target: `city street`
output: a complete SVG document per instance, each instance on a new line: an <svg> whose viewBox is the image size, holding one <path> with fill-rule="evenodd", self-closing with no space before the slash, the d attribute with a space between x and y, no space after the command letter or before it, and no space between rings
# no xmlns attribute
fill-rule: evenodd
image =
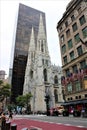
<svg viewBox="0 0 87 130"><path fill-rule="evenodd" d="M57 129L62 130L86 130L87 128L87 118L83 118L79 117L81 118L76 118L72 116L68 117L61 117L63 116L55 117L51 116L39 115L18 115L14 116L12 121L11 122L13 125L14 123L17 124L17 130L20 130L24 128L32 129L33 127L33 129L42 130L59 130Z"/></svg>

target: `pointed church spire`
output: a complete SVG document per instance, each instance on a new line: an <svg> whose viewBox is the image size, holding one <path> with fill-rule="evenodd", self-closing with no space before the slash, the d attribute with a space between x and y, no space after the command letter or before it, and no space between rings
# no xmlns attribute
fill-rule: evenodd
<svg viewBox="0 0 87 130"><path fill-rule="evenodd" d="M45 30L43 22L42 14L40 14L39 29L38 32L38 39L42 39L40 38L46 39Z"/></svg>
<svg viewBox="0 0 87 130"><path fill-rule="evenodd" d="M34 28L32 27L31 35L30 39L29 48L29 53L31 51L35 51L35 41L34 32Z"/></svg>

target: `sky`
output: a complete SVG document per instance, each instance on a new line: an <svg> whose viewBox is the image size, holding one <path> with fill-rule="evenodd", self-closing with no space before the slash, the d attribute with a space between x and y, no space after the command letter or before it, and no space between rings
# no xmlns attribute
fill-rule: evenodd
<svg viewBox="0 0 87 130"><path fill-rule="evenodd" d="M57 66L62 66L60 50L60 48L58 34L56 27L58 22L62 17L64 12L65 12L66 8L66 7L71 0L0 0L0 70L5 70L6 72L6 76L10 75L9 74L9 71L10 63L12 59L11 60L12 49L12 45L14 40L13 39L15 33L14 32L15 26L15 22L16 16L18 11L19 3L21 3L28 6L33 8L44 12L46 16L46 22L47 40L49 52L49 56L50 54L52 64L59 65Z"/></svg>

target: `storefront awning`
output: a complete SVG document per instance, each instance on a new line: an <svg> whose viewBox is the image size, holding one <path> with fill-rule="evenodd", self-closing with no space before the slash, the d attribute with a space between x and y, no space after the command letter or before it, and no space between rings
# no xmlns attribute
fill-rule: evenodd
<svg viewBox="0 0 87 130"><path fill-rule="evenodd" d="M85 100L80 100L67 102L62 103L61 105L65 106L66 105L71 105L82 104L86 104L87 103L87 99L83 99Z"/></svg>

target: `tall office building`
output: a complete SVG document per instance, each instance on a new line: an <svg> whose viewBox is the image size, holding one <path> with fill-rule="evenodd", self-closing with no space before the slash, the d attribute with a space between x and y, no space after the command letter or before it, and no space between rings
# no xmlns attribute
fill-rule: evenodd
<svg viewBox="0 0 87 130"><path fill-rule="evenodd" d="M57 30L59 35L60 51L61 49L62 65L63 72L62 83L63 84L65 91L65 96L66 104L71 105L78 104L80 105L76 107L78 107L81 109L83 104L87 105L87 0L72 0L68 5L65 12L64 12L63 16L60 20L57 25Z"/></svg>
<svg viewBox="0 0 87 130"><path fill-rule="evenodd" d="M21 4L20 3L19 10L17 25L16 36L15 44L14 57L12 73L12 94L11 101L15 102L15 98L20 95L29 93L30 91L32 95L33 96L30 104L31 106L31 111L35 112L40 111L45 111L46 109L46 107L45 96L49 96L49 108L56 107L62 102L63 102L62 92L60 79L62 71L61 72L61 67L53 66L50 59L48 48L46 30L45 15L46 14L42 12L26 6Z"/></svg>
<svg viewBox="0 0 87 130"><path fill-rule="evenodd" d="M20 4L19 7L17 22L16 33L15 42L14 51L13 62L12 60L13 64L11 69L10 67L11 79L10 77L11 81L12 90L11 101L13 101L14 102L16 97L19 95L22 95L23 91L24 78L26 65L27 61L28 51L30 39L31 32L32 26L34 27L35 39L35 46L36 44L37 36L39 24L39 21L40 13L42 14L44 27L45 31L45 35L46 33L46 28L45 17L45 13L42 12L32 8L24 5L22 4ZM12 74L11 72L12 70Z"/></svg>

